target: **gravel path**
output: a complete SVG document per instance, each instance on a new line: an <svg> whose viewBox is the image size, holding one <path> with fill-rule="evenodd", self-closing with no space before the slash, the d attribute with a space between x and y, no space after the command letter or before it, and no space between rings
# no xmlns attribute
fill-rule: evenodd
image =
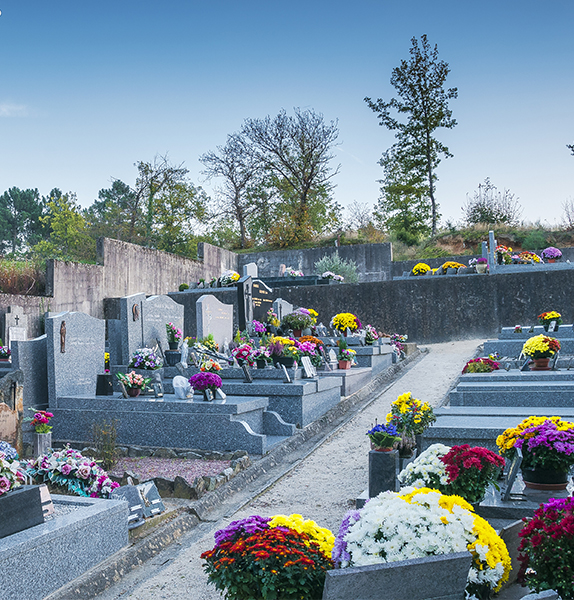
<svg viewBox="0 0 574 600"><path fill-rule="evenodd" d="M427 346L431 352L409 370L370 405L330 437L300 464L238 512L212 523L203 523L154 558L129 574L97 598L104 600L129 599L144 600L219 600L223 597L212 586L208 586L207 579L201 567L200 554L213 546L213 533L233 520L255 514L268 515L299 513L336 533L344 513L352 506L355 498L368 486L367 455L369 447L366 431L376 420L383 421L393 400L402 393L410 391L414 396L435 406L440 403L456 379L467 360L473 357L480 340L467 340Z"/></svg>
<svg viewBox="0 0 574 600"><path fill-rule="evenodd" d="M119 459L110 474L121 478L125 471L130 471L137 475L140 481L146 481L154 477L161 477L174 480L176 476L180 476L192 485L197 476L216 476L230 466L230 461L224 461L178 458L172 459L168 458L148 457L135 458L124 457Z"/></svg>

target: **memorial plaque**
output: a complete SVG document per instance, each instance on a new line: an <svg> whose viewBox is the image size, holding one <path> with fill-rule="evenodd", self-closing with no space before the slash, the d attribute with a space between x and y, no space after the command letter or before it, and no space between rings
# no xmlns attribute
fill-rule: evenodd
<svg viewBox="0 0 574 600"><path fill-rule="evenodd" d="M133 529L144 524L144 509L143 502L137 487L133 485L125 485L113 490L110 495L110 499L119 500L124 500L128 502L129 509L128 522L128 529Z"/></svg>
<svg viewBox="0 0 574 600"><path fill-rule="evenodd" d="M287 383L291 383L291 379L287 370L286 366L283 364L282 363L281 367L283 371L284 375L284 382Z"/></svg>
<svg viewBox="0 0 574 600"><path fill-rule="evenodd" d="M139 492L143 508L143 516L146 518L152 517L166 510L157 488L153 481L149 481L135 486Z"/></svg>
<svg viewBox="0 0 574 600"><path fill-rule="evenodd" d="M252 320L256 320L262 322L266 322L268 311L273 308L273 290L260 280L253 280L252 287L252 301L253 305L252 312Z"/></svg>
<svg viewBox="0 0 574 600"><path fill-rule="evenodd" d="M244 375L244 383L253 383L253 377L251 373L248 365L243 364L241 367L243 371Z"/></svg>
<svg viewBox="0 0 574 600"><path fill-rule="evenodd" d="M509 468L501 495L502 501L517 500L527 500L523 494L512 494L512 489L517 476L520 469L523 458L522 450L519 448L515 448L515 455Z"/></svg>
<svg viewBox="0 0 574 600"><path fill-rule="evenodd" d="M301 358L301 362L304 370L305 378L311 378L316 377L317 373L316 369L312 363L310 357L306 356Z"/></svg>

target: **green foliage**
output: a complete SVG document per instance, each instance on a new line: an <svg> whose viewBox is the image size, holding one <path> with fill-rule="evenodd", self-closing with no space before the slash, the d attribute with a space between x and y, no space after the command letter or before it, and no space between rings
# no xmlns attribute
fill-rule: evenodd
<svg viewBox="0 0 574 600"><path fill-rule="evenodd" d="M357 283L358 281L357 264L353 261L340 258L338 250L335 253L325 256L315 263L314 268L316 273L321 276L325 271L330 271L338 275L343 275L345 283Z"/></svg>
<svg viewBox="0 0 574 600"><path fill-rule="evenodd" d="M523 248L529 250L535 251L544 249L548 245L546 236L544 232L539 230L529 232L524 239L522 243Z"/></svg>
<svg viewBox="0 0 574 600"><path fill-rule="evenodd" d="M2 259L0 262L0 292L5 294L28 295L38 295L44 292L45 286L45 262L36 260L16 260Z"/></svg>
<svg viewBox="0 0 574 600"><path fill-rule="evenodd" d="M97 453L97 457L102 464L102 468L106 471L111 470L117 462L119 454L118 449L116 444L117 440L117 430L118 422L115 418L109 421L104 420L93 424L92 429L92 439Z"/></svg>
<svg viewBox="0 0 574 600"><path fill-rule="evenodd" d="M467 198L466 204L462 208L464 214L464 218L467 225L483 224L492 225L502 224L513 225L518 225L520 216L522 209L512 193L505 188L503 192L499 192L496 187L492 184L489 178L485 178L484 184L480 184L472 199Z"/></svg>
<svg viewBox="0 0 574 600"><path fill-rule="evenodd" d="M180 292L189 289L189 285L187 283L184 283L180 284L178 289L179 289Z"/></svg>
<svg viewBox="0 0 574 600"><path fill-rule="evenodd" d="M415 181L425 181L431 213L431 233L436 234L439 216L435 196L436 170L440 162L440 156L448 157L452 156L448 148L432 135L439 128L453 128L456 124L447 101L457 97L457 88L444 89L444 85L450 70L447 62L439 60L437 45L432 50L426 35L422 35L419 43L415 37L411 38L410 61L402 60L400 66L393 69L391 79L400 99L393 98L388 103L380 99L373 101L369 98L365 98L366 103L377 114L380 124L396 132L397 143L392 148L393 160L400 162L402 171L411 173ZM391 110L405 117L406 121L402 122L392 116Z"/></svg>
<svg viewBox="0 0 574 600"><path fill-rule="evenodd" d="M13 187L0 196L0 251L10 250L14 254L21 250L26 250L41 239L43 231L42 224L40 220L44 210L44 205L37 189L20 190L19 188Z"/></svg>

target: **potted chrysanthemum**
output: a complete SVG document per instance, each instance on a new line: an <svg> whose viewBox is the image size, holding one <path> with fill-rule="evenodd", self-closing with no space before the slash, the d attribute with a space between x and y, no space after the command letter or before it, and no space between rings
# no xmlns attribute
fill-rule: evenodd
<svg viewBox="0 0 574 600"><path fill-rule="evenodd" d="M462 371L463 374L470 373L490 373L500 368L499 363L489 358L485 357L479 357L468 361Z"/></svg>
<svg viewBox="0 0 574 600"><path fill-rule="evenodd" d="M215 373L207 371L208 372L200 372L194 375L189 379L189 383L194 390L203 393L203 400L209 402L214 400L215 394L222 385L222 380L220 376Z"/></svg>
<svg viewBox="0 0 574 600"><path fill-rule="evenodd" d="M412 456L416 443L415 436L422 434L426 428L436 420L432 407L427 402L423 402L413 397L410 391L399 396L391 405L391 410L386 417L386 422L395 426L401 437L401 441L399 448L401 456L406 457Z"/></svg>
<svg viewBox="0 0 574 600"><path fill-rule="evenodd" d="M345 336L347 335L347 330L352 332L363 326L362 325L361 322L354 314L350 313L339 313L334 316L330 322L330 326L340 332Z"/></svg>
<svg viewBox="0 0 574 600"><path fill-rule="evenodd" d="M558 248L552 247L548 247L543 250L541 254L543 259L549 263L553 263L562 258L562 252Z"/></svg>
<svg viewBox="0 0 574 600"><path fill-rule="evenodd" d="M558 331L558 327L562 322L561 314L556 311L547 311L549 312L544 312L537 316L538 322L543 325L545 331L548 331L552 322L555 322L554 331Z"/></svg>
<svg viewBox="0 0 574 600"><path fill-rule="evenodd" d="M525 343L522 350L523 354L531 358L533 362L530 366L530 370L548 370L549 359L557 352L559 351L561 346L559 340L542 334L531 337Z"/></svg>
<svg viewBox="0 0 574 600"><path fill-rule="evenodd" d="M387 424L381 424L379 423L372 427L367 433L371 443L371 449L376 451L385 452L390 452L396 446L397 446L401 439L395 426Z"/></svg>

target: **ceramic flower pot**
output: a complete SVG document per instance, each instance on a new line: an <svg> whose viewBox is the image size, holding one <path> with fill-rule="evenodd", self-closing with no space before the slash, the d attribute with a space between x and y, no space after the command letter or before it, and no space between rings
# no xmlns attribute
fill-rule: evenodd
<svg viewBox="0 0 574 600"><path fill-rule="evenodd" d="M171 350L177 350L178 348L179 343L177 341L173 342L169 341L171 342L168 342L169 348Z"/></svg>
<svg viewBox="0 0 574 600"><path fill-rule="evenodd" d="M537 359L533 359L533 361L529 366L530 370L534 371L541 370L550 370L552 369L548 366L550 358L539 358Z"/></svg>
<svg viewBox="0 0 574 600"><path fill-rule="evenodd" d="M176 350L168 350L164 353L166 365L172 367L176 365L181 359L181 352L180 352Z"/></svg>
<svg viewBox="0 0 574 600"><path fill-rule="evenodd" d="M283 365L287 368L293 368L294 364L294 359L293 357L289 357L279 356L281 357L276 357L274 358L275 364Z"/></svg>
<svg viewBox="0 0 574 600"><path fill-rule="evenodd" d="M257 369L265 369L266 367L266 361L264 360L258 360L256 361Z"/></svg>
<svg viewBox="0 0 574 600"><path fill-rule="evenodd" d="M475 266L476 271L480 274L485 274L487 270L487 264L485 263L477 263Z"/></svg>
<svg viewBox="0 0 574 600"><path fill-rule="evenodd" d="M339 360L338 363L338 368L342 370L347 370L351 368L352 363L351 361L343 360Z"/></svg>
<svg viewBox="0 0 574 600"><path fill-rule="evenodd" d="M302 333L302 330L300 329L294 329L293 332L293 336L299 338L297 337L301 337Z"/></svg>
<svg viewBox="0 0 574 600"><path fill-rule="evenodd" d="M129 396L134 398L139 396L141 392L141 388L126 387L126 391L128 395Z"/></svg>
<svg viewBox="0 0 574 600"><path fill-rule="evenodd" d="M549 331L550 323L544 323L543 326L544 330L547 332ZM556 324L554 330L554 332L557 332L559 330L559 326L560 325Z"/></svg>

